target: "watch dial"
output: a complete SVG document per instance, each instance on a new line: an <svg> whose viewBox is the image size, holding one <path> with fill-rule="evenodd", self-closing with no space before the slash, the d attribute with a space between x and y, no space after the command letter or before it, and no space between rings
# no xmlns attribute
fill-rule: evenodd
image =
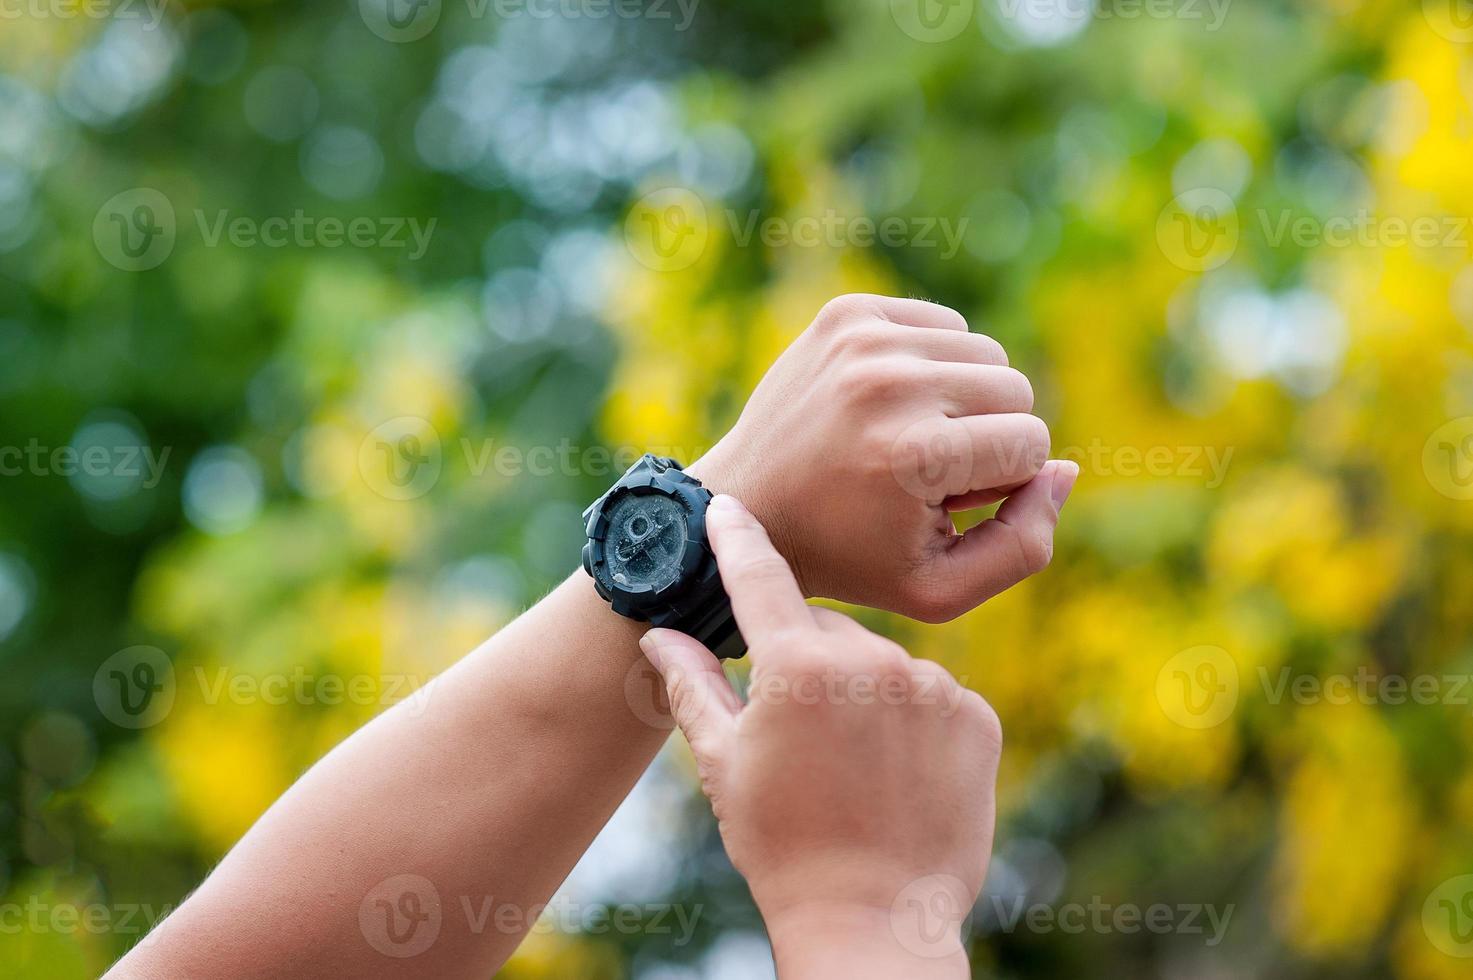
<svg viewBox="0 0 1473 980"><path fill-rule="evenodd" d="M688 537L687 516L684 507L671 497L655 494L624 494L608 513L609 525L605 541L605 556L608 575L614 585L629 590L660 590L674 583L679 575Z"/></svg>

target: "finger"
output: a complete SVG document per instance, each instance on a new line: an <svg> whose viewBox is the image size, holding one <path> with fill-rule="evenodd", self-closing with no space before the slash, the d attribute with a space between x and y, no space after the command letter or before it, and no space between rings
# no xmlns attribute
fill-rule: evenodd
<svg viewBox="0 0 1473 980"><path fill-rule="evenodd" d="M1034 391L1027 376L1013 368L996 365L977 365L948 362L934 362L925 365L925 375L931 389L941 397L947 414L954 417L995 414L1030 413L1034 405Z"/></svg>
<svg viewBox="0 0 1473 980"><path fill-rule="evenodd" d="M907 347L934 361L1005 366L1009 364L1008 356L1002 345L991 337L980 333L934 330L915 330L908 333L903 339Z"/></svg>
<svg viewBox="0 0 1473 980"><path fill-rule="evenodd" d="M1079 475L1079 467L1071 461L1050 461L1033 480L1006 500L995 516L964 533L939 555L935 574L940 588L947 591L946 603L955 608L958 615L1048 566L1053 552L1053 536L1060 511Z"/></svg>
<svg viewBox="0 0 1473 980"><path fill-rule="evenodd" d="M888 297L878 297L878 309L884 317L898 324L927 328L965 332L969 329L965 317L954 309L920 299Z"/></svg>
<svg viewBox="0 0 1473 980"><path fill-rule="evenodd" d="M836 610L823 607L809 607L815 622L820 628L828 632L844 632L856 630L864 630L863 626L849 616Z"/></svg>
<svg viewBox="0 0 1473 980"><path fill-rule="evenodd" d="M640 639L640 646L650 663L664 679L675 722L685 735L698 761L716 763L724 759L733 735L733 727L741 705L717 659L703 644L691 637L673 630L651 629Z"/></svg>
<svg viewBox="0 0 1473 980"><path fill-rule="evenodd" d="M892 464L897 478L908 492L934 504L972 493L1022 485L1033 479L1048 459L1050 440L1047 425L1038 417L1023 412L954 418L940 416L921 420L904 429L892 450Z"/></svg>
<svg viewBox="0 0 1473 980"><path fill-rule="evenodd" d="M788 564L773 546L764 528L734 497L719 495L713 499L706 513L707 527L724 586L730 598L737 623L750 645L755 646L762 637L793 629L812 628L813 617Z"/></svg>

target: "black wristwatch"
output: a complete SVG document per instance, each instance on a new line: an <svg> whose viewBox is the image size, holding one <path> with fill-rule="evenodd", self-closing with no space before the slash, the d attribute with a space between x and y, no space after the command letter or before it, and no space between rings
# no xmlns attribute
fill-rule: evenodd
<svg viewBox="0 0 1473 980"><path fill-rule="evenodd" d="M706 534L705 513L713 495L673 459L646 454L609 490L584 512L587 540L582 552L583 567L594 580L596 591L620 615L660 627L678 630L699 639L722 660L743 657L747 646L738 629Z"/></svg>

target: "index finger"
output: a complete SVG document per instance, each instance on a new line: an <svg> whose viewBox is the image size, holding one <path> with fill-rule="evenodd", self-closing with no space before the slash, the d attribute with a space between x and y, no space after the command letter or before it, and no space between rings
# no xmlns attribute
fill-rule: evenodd
<svg viewBox="0 0 1473 980"><path fill-rule="evenodd" d="M765 530L752 514L732 496L720 495L713 499L706 513L707 528L725 588L730 598L735 617L743 635L752 643L762 636L793 629L812 628L814 618L786 561L774 548Z"/></svg>

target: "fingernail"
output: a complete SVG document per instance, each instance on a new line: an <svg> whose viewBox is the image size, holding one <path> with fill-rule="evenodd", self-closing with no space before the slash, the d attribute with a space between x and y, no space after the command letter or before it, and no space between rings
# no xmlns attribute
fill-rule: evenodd
<svg viewBox="0 0 1473 980"><path fill-rule="evenodd" d="M745 508L736 498L725 494L714 496L707 509L737 514L745 512Z"/></svg>
<svg viewBox="0 0 1473 980"><path fill-rule="evenodd" d="M639 640L639 646L646 657L657 671L662 669L663 659L661 653L661 648L657 638L652 635L658 630L649 630Z"/></svg>
<svg viewBox="0 0 1473 980"><path fill-rule="evenodd" d="M1055 469L1051 490L1051 496L1057 510L1061 510L1069 497L1080 473L1080 469L1077 463L1067 460L1059 462Z"/></svg>

